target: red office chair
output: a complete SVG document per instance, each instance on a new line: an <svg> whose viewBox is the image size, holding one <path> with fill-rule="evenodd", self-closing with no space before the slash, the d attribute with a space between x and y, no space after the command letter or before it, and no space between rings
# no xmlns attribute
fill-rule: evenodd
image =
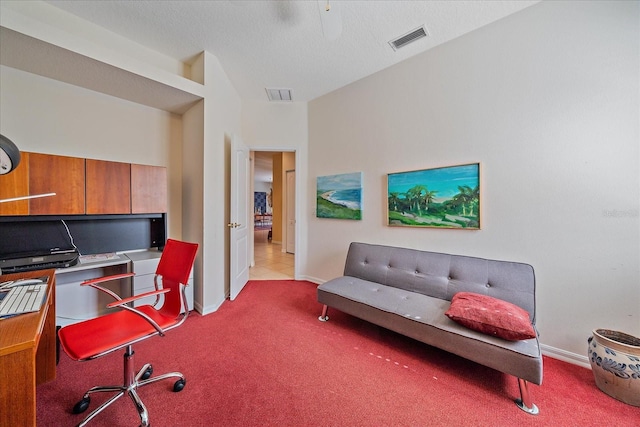
<svg viewBox="0 0 640 427"><path fill-rule="evenodd" d="M123 310L60 328L59 333L60 342L65 352L74 360L83 361L94 359L124 348L124 384L120 386L96 386L87 391L81 400L73 407L73 412L77 414L86 411L90 403L90 394L96 392L115 392L116 394L88 415L78 426L83 426L108 406L127 393L133 401L141 417L141 425L147 427L149 423L147 410L137 393L137 388L164 379L174 377L180 378L174 383L173 391L178 392L184 388L186 381L184 376L178 371L152 377L153 368L148 362L136 374L134 364L133 344L156 335L164 336L165 332L180 325L185 321L189 311L184 291L199 245L168 239L156 271L154 291L123 299L110 290L98 285L98 283L130 277L133 273L122 274L89 280L82 283L100 290L114 297L115 301L106 306L110 308L119 308ZM134 308L129 305L133 300L156 295L156 302L152 305L145 305ZM164 303L157 309L160 295L164 295Z"/></svg>

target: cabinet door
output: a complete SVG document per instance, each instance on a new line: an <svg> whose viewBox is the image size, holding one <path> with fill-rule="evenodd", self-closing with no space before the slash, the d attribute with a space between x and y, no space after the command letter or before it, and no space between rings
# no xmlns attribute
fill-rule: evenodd
<svg viewBox="0 0 640 427"><path fill-rule="evenodd" d="M167 212L167 176L165 167L131 164L131 210L133 214L148 213L162 213Z"/></svg>
<svg viewBox="0 0 640 427"><path fill-rule="evenodd" d="M130 164L126 163L87 159L86 162L86 214L126 214L131 213L130 194L130 183L131 175Z"/></svg>
<svg viewBox="0 0 640 427"><path fill-rule="evenodd" d="M21 160L17 168L8 174L0 175L0 200L25 196L29 195L28 175L29 167L29 163L28 159L29 153L21 152ZM29 211L29 204L28 200L15 201L0 203L0 215L28 215Z"/></svg>
<svg viewBox="0 0 640 427"><path fill-rule="evenodd" d="M80 158L34 153L29 153L29 193L33 195L55 192L56 196L32 199L29 202L29 215L52 215L85 214L85 160Z"/></svg>

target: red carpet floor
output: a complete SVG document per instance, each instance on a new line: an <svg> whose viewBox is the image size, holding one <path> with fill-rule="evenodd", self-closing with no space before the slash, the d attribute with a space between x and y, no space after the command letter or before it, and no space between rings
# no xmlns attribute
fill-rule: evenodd
<svg viewBox="0 0 640 427"><path fill-rule="evenodd" d="M138 364L151 361L156 373L179 370L187 376L187 385L181 393L172 393L170 380L144 387L138 392L148 408L152 427L177 426L516 426L640 426L640 409L620 402L599 391L590 370L545 357L543 386L530 386L534 401L540 409L539 416L531 416L518 409L512 401L519 396L516 379L330 309L330 322L323 323L316 320L322 308L316 301L316 285L308 282L284 281L256 281L249 282L235 302L226 301L217 312L207 316L192 314L183 326L170 332L163 338L156 337L134 347ZM62 353L55 380L37 388L37 426L73 426L82 420L82 415L71 415L71 408L92 385L118 384L122 377L122 356L119 352L91 362L74 362ZM138 426L139 419L129 397L123 398L91 422L90 426ZM90 410L97 406L105 397L94 397Z"/></svg>

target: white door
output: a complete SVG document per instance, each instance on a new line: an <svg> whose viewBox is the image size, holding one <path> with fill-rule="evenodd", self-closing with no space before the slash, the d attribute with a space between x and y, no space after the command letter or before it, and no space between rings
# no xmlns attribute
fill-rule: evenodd
<svg viewBox="0 0 640 427"><path fill-rule="evenodd" d="M286 227L287 225L286 234L286 253L295 253L295 228L296 223L295 214L295 170L286 172Z"/></svg>
<svg viewBox="0 0 640 427"><path fill-rule="evenodd" d="M231 196L230 221L228 225L230 229L230 299L234 300L238 295L249 279L249 228L250 224L249 215L250 202L249 197L249 186L250 164L249 149L244 144L240 137L233 134L231 144Z"/></svg>

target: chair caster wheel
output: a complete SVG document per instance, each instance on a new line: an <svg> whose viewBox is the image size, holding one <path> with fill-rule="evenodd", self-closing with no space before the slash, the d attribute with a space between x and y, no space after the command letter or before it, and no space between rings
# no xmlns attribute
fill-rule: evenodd
<svg viewBox="0 0 640 427"><path fill-rule="evenodd" d="M174 383L173 390L174 392L178 392L182 391L186 383L186 380L184 379L180 379Z"/></svg>
<svg viewBox="0 0 640 427"><path fill-rule="evenodd" d="M72 412L75 414L79 414L87 410L90 404L90 397L85 397L74 405Z"/></svg>
<svg viewBox="0 0 640 427"><path fill-rule="evenodd" d="M151 366L149 366L143 375L142 374L141 380L146 380L151 377L151 376L153 372L153 367Z"/></svg>

